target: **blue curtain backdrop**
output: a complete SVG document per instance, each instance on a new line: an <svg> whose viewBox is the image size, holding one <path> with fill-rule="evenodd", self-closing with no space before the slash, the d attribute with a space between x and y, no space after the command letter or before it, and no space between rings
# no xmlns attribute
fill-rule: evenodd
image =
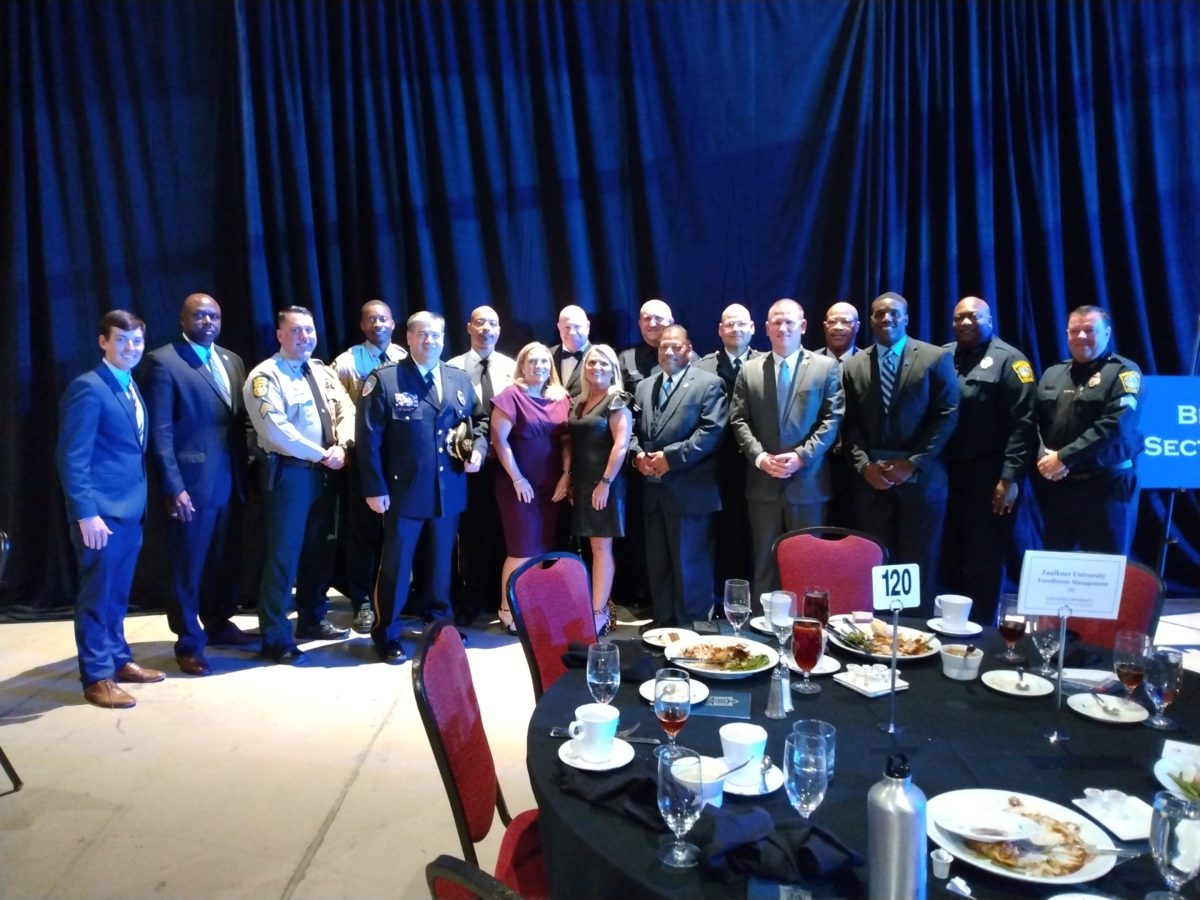
<svg viewBox="0 0 1200 900"><path fill-rule="evenodd" d="M945 342L953 303L968 292L991 301L1001 336L1025 349L1039 370L1066 355L1064 325L1070 307L1093 302L1112 310L1119 347L1151 373L1182 373L1190 363L1200 284L1200 3L1121 0L1078 2L722 2L711 0L577 2L329 2L17 0L3 5L0 347L4 354L1 525L15 537L4 604L46 608L71 602L71 561L53 457L58 399L68 380L98 360L94 324L106 308L129 307L147 318L151 347L173 338L182 296L203 289L223 303L226 342L253 363L274 351L273 309L294 302L314 309L326 359L357 338L358 305L382 296L402 315L423 307L442 311L450 321L448 351L464 347L467 311L485 301L500 310L510 353L530 337L553 338L556 309L573 301L593 312L593 336L624 346L636 340L636 308L649 296L665 297L702 352L715 347L718 313L730 300L746 301L760 322L774 298L794 296L810 311L809 346L820 346L820 312L837 298L864 305L885 288L907 295L914 335ZM1195 589L1200 551L1196 497L1185 494L1176 513L1182 540L1167 573ZM1161 496L1144 497L1136 553L1152 562L1161 523Z"/></svg>

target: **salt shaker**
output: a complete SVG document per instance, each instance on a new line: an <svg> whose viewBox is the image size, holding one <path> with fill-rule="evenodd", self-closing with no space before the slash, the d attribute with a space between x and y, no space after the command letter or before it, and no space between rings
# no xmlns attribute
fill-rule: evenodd
<svg viewBox="0 0 1200 900"><path fill-rule="evenodd" d="M872 900L920 900L926 896L926 799L924 793L912 783L908 762L904 754L897 753L889 756L884 778L872 786L868 794L868 836L869 896Z"/></svg>

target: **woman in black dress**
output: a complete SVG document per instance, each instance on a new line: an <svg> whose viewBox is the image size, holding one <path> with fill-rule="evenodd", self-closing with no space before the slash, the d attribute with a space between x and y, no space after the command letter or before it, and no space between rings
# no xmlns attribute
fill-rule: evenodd
<svg viewBox="0 0 1200 900"><path fill-rule="evenodd" d="M624 463L632 430L632 399L624 390L616 355L608 345L594 344L583 357L582 393L573 408L568 424L571 448L572 534L589 539L592 556L592 603L597 635L606 634L613 627L614 609L611 600L614 567L612 547L613 538L624 536L625 502Z"/></svg>

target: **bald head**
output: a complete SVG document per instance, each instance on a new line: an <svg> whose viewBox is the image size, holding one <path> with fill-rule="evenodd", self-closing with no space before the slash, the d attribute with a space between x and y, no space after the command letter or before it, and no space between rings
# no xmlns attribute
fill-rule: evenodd
<svg viewBox="0 0 1200 900"><path fill-rule="evenodd" d="M472 348L481 358L488 358L494 349L501 330L497 312L488 305L476 307L471 313L467 326Z"/></svg>
<svg viewBox="0 0 1200 900"><path fill-rule="evenodd" d="M657 348L662 334L663 328L674 323L673 315L669 306L663 301L659 299L650 299L641 306L639 317L639 328L644 341L651 346Z"/></svg>
<svg viewBox="0 0 1200 900"><path fill-rule="evenodd" d="M557 323L561 343L564 349L571 352L582 350L589 344L590 322L586 313L581 307L574 305L568 305L561 310Z"/></svg>
<svg viewBox="0 0 1200 900"><path fill-rule="evenodd" d="M726 352L734 357L741 356L748 347L755 330L749 311L745 306L735 303L726 307L722 314L718 329L719 335Z"/></svg>
<svg viewBox="0 0 1200 900"><path fill-rule="evenodd" d="M962 348L967 349L975 347L990 340L995 332L988 304L978 297L969 296L964 298L954 307L952 324L957 344Z"/></svg>
<svg viewBox="0 0 1200 900"><path fill-rule="evenodd" d="M854 345L861 325L857 309L848 302L840 301L835 303L828 309L823 323L826 347L832 354L840 358Z"/></svg>
<svg viewBox="0 0 1200 900"><path fill-rule="evenodd" d="M181 329L184 335L195 344L209 348L221 333L221 311L219 306L211 296L204 293L192 293L185 298L180 314Z"/></svg>

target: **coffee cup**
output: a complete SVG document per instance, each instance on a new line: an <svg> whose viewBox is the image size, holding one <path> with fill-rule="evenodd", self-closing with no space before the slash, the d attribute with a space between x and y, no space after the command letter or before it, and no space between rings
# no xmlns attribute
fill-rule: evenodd
<svg viewBox="0 0 1200 900"><path fill-rule="evenodd" d="M971 598L960 595L946 594L935 597L935 612L940 615L945 625L954 628L962 628L967 624L969 613L973 602Z"/></svg>
<svg viewBox="0 0 1200 900"><path fill-rule="evenodd" d="M767 735L766 729L754 724L738 722L724 725L719 730L723 757L728 768L732 769L749 760L746 765L726 777L727 782L743 787L757 787L761 779L761 760L765 750Z"/></svg>
<svg viewBox="0 0 1200 900"><path fill-rule="evenodd" d="M977 648L972 648L970 654L967 653L968 645L962 644L949 644L942 646L940 653L942 661L944 675L954 680L973 680L978 676L983 657L983 651Z"/></svg>
<svg viewBox="0 0 1200 900"><path fill-rule="evenodd" d="M568 730L575 755L586 762L603 763L611 760L619 718L619 711L610 705L595 703L581 705L575 711L575 720L570 723Z"/></svg>

